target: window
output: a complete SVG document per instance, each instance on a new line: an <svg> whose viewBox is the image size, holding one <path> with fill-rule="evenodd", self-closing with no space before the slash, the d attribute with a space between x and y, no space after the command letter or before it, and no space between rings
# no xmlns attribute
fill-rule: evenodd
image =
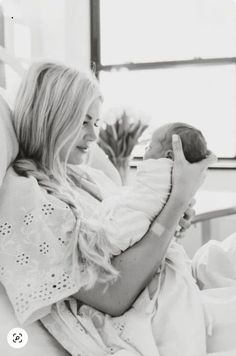
<svg viewBox="0 0 236 356"><path fill-rule="evenodd" d="M183 121L200 128L208 141L209 148L222 158L234 158L236 154L236 1L231 0L91 0L91 58L95 63L105 100L103 109L116 106L130 106L143 111L150 115L152 128L167 122Z"/></svg>

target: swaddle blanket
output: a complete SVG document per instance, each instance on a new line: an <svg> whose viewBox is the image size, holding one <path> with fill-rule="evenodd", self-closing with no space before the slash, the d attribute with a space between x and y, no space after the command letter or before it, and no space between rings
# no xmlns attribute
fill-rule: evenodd
<svg viewBox="0 0 236 356"><path fill-rule="evenodd" d="M111 244L117 250L116 254L119 254L138 241L144 236L154 218L159 214L166 202L169 196L171 188L171 172L174 161L164 158L159 159L150 159L142 161L139 165L134 180L130 185L123 187L118 187L107 177L100 171L87 167L83 167L89 175L92 180L96 185L101 193L102 197L100 212L100 220L104 221L106 225L113 225L114 234L108 234Z"/></svg>

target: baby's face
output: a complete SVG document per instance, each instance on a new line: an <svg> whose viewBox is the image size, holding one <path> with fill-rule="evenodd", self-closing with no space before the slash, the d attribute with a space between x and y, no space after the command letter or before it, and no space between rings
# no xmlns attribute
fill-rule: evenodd
<svg viewBox="0 0 236 356"><path fill-rule="evenodd" d="M166 151L162 144L163 139L164 141L165 135L166 133L169 126L170 125L165 125L159 128L160 129L155 130L153 134L150 142L145 151L144 158L145 159L151 159L149 158L155 159L164 158L166 155Z"/></svg>

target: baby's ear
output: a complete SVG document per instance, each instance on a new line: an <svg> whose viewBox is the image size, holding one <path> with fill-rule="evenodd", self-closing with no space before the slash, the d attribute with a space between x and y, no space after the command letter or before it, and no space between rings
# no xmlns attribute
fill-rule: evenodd
<svg viewBox="0 0 236 356"><path fill-rule="evenodd" d="M169 158L169 159L173 160L174 158L173 150L169 150L165 152L165 158Z"/></svg>

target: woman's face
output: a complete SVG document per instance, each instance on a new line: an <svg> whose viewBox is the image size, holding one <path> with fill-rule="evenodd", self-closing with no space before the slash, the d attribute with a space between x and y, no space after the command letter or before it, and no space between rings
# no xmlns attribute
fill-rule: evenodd
<svg viewBox="0 0 236 356"><path fill-rule="evenodd" d="M92 103L88 110L82 125L79 136L73 146L68 159L68 163L73 164L81 164L85 155L86 155L89 149L90 144L97 139L98 129L98 124L100 115L101 105L101 100L97 97ZM63 151L66 152L66 146ZM70 145L70 143L67 144Z"/></svg>

